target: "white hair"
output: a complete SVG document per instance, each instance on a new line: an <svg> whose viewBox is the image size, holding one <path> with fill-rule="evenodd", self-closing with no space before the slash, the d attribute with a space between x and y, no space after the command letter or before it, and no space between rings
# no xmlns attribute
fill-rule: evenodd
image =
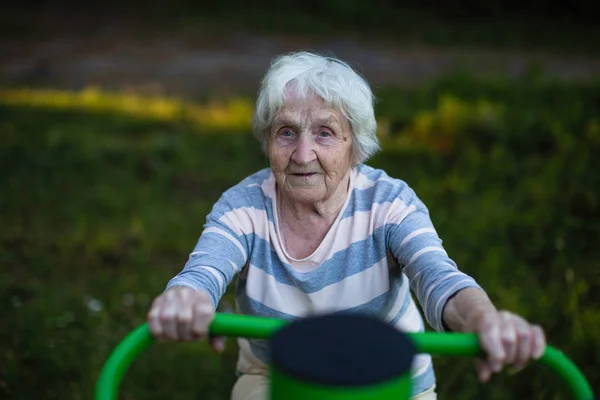
<svg viewBox="0 0 600 400"><path fill-rule="evenodd" d="M337 59L306 52L295 52L280 56L274 59L261 84L252 121L253 133L262 143L265 150L273 119L284 104L286 91L293 90L296 98L305 99L315 94L324 101L326 106L340 111L347 119L351 128L354 160L358 163L364 162L380 149L376 132L377 126L374 111L374 96L367 82L347 64Z"/></svg>

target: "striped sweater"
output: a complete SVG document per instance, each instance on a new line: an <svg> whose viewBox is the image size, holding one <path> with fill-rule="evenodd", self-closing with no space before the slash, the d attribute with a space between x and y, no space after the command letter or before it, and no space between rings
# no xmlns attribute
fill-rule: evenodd
<svg viewBox="0 0 600 400"><path fill-rule="evenodd" d="M352 169L348 194L341 211L319 247L308 257L301 259L292 258L284 249L278 218L274 176L269 168L257 172L225 192L210 212L199 240L182 271L169 282L167 287L184 286L209 292L215 308L231 281L237 276L236 297L238 313L281 318L288 320L319 313L348 312L366 313L381 319L404 332L424 332L424 321L411 294L411 290L420 304L427 322L437 331L443 331L442 310L448 298L460 289L479 286L471 277L460 271L446 253L430 219L428 209L405 182L390 177L383 171L361 164ZM240 373L267 373L268 356L267 343L262 340L238 339L240 351L237 368ZM434 386L435 378L431 357L422 353L416 357L413 366L413 395Z"/></svg>

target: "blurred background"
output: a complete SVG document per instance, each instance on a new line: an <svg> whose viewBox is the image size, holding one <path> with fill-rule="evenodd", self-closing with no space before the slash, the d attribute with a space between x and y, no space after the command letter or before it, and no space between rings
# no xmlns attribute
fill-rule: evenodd
<svg viewBox="0 0 600 400"><path fill-rule="evenodd" d="M486 288L498 307L515 311L544 326L550 343L564 351L582 369L597 392L600 388L600 33L598 3L581 0L399 1L386 0L276 1L116 1L35 0L2 2L0 21L0 399L90 399L101 365L124 336L143 321L152 300L182 267L199 236L207 213L223 191L268 164L250 133L250 119L257 87L272 57L290 50L311 50L334 55L352 64L372 85L377 97L378 130L384 150L368 163L410 184L429 208L449 254ZM224 357L213 354L206 344L158 343L134 362L122 385L122 399L227 399L234 377L237 344L230 340ZM518 374L502 373L485 386L478 383L471 360L436 357L439 399L568 399L570 393L550 369L534 364Z"/></svg>

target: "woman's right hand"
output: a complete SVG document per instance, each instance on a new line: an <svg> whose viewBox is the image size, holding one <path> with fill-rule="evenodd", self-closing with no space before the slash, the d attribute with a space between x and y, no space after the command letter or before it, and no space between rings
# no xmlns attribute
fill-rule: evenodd
<svg viewBox="0 0 600 400"><path fill-rule="evenodd" d="M209 293L180 286L171 288L166 291L155 299L148 314L148 322L151 333L158 339L166 340L189 341L204 339L209 333L209 327L215 315ZM211 346L215 351L220 352L224 350L225 338L215 337L210 338Z"/></svg>

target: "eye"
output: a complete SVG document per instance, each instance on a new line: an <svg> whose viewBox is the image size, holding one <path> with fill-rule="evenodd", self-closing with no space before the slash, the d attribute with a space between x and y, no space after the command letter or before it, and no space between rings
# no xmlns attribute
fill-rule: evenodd
<svg viewBox="0 0 600 400"><path fill-rule="evenodd" d="M324 130L322 132L321 130L318 134L319 137L326 138L331 136L331 132Z"/></svg>
<svg viewBox="0 0 600 400"><path fill-rule="evenodd" d="M288 138L292 137L294 135L292 131L288 129L283 129L279 132L279 136L283 137Z"/></svg>

